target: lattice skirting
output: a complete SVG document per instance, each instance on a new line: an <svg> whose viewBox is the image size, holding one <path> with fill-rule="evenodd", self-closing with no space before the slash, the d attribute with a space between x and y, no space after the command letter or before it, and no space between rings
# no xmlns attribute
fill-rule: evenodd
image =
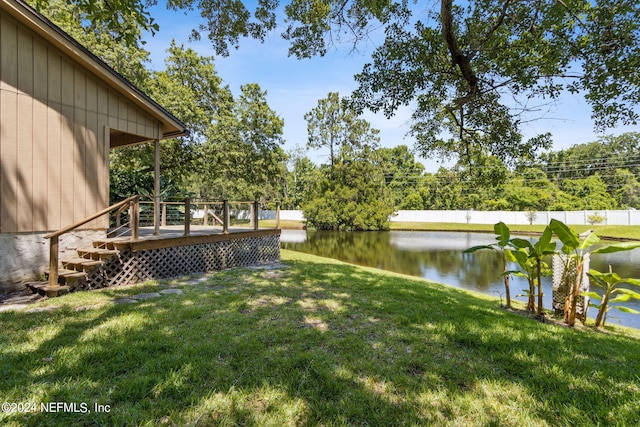
<svg viewBox="0 0 640 427"><path fill-rule="evenodd" d="M195 273L201 273L235 267L280 261L280 235L274 235L264 236L241 238L232 240L148 250L133 252L129 249L121 251L118 256L111 259L96 271L92 272L87 281L88 287L93 289L108 286L117 286L129 284L151 279L158 279L175 277Z"/></svg>
<svg viewBox="0 0 640 427"><path fill-rule="evenodd" d="M552 301L553 307L556 315L563 315L565 307L565 300L570 292L570 288L574 285L576 281L577 269L575 260L571 259L564 255L554 255L552 260L553 272ZM589 298L581 295L584 292L588 292L590 287L590 282L587 273L589 270L589 254L585 254L584 263L582 274L583 274L576 307L577 318L583 321L586 320Z"/></svg>

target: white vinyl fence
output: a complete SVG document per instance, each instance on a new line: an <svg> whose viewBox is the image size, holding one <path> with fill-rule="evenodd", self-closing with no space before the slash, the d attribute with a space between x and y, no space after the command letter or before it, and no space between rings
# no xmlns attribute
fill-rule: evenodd
<svg viewBox="0 0 640 427"><path fill-rule="evenodd" d="M597 211L593 210L573 211L486 211L464 210L400 210L390 217L391 222L436 222L482 224L494 224L501 221L507 224L514 225L532 224L546 225L554 218L567 224L576 225L640 225L640 210L603 210ZM296 210L280 210L280 220L295 220L300 221L305 220L302 211ZM275 219L275 211L260 211L260 219ZM596 223L597 218L602 220Z"/></svg>

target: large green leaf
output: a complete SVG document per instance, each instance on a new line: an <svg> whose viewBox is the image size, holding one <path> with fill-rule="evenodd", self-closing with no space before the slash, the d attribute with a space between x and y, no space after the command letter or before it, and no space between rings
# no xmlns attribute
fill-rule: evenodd
<svg viewBox="0 0 640 427"><path fill-rule="evenodd" d="M595 233L591 233L582 241L581 241L578 247L580 250L584 250L590 247L601 240L600 239Z"/></svg>
<svg viewBox="0 0 640 427"><path fill-rule="evenodd" d="M515 247L519 249L526 249L530 251L534 250L533 249L533 246L530 241L525 239L519 238L515 238L510 240L510 243Z"/></svg>
<svg viewBox="0 0 640 427"><path fill-rule="evenodd" d="M537 255L541 256L541 255L553 253L555 251L556 243L552 242L553 232L550 227L547 226L539 240L534 244L534 248Z"/></svg>
<svg viewBox="0 0 640 427"><path fill-rule="evenodd" d="M623 243L608 245L595 249L590 253L612 253L631 250L640 247L640 242L630 242L628 243Z"/></svg>
<svg viewBox="0 0 640 427"><path fill-rule="evenodd" d="M602 298L598 293L591 291L587 292L584 292L580 295L584 296L588 296L588 297L596 299L601 300Z"/></svg>
<svg viewBox="0 0 640 427"><path fill-rule="evenodd" d="M564 245L562 252L569 253L579 246L579 240L578 236L575 232L562 222L555 219L552 219L548 227L555 233L558 238Z"/></svg>
<svg viewBox="0 0 640 427"><path fill-rule="evenodd" d="M632 298L636 299L640 299L640 293L637 292L629 289L623 288L619 288L615 290L617 291L616 292L628 295Z"/></svg>
<svg viewBox="0 0 640 427"><path fill-rule="evenodd" d="M633 309L626 307L618 306L614 306L612 307L620 311L632 314L640 314L640 312L634 309Z"/></svg>
<svg viewBox="0 0 640 427"><path fill-rule="evenodd" d="M519 263L520 267L525 268L527 264L528 256L529 255L525 252L521 251L510 251L510 256L507 257L514 262Z"/></svg>
<svg viewBox="0 0 640 427"><path fill-rule="evenodd" d="M494 224L494 231L497 236L498 244L501 246L505 246L508 244L510 236L510 231L507 225L502 222Z"/></svg>
<svg viewBox="0 0 640 427"><path fill-rule="evenodd" d="M475 246L464 250L463 253L471 253L480 250L486 249L490 249L494 250L496 248L490 245L481 245L479 246Z"/></svg>
<svg viewBox="0 0 640 427"><path fill-rule="evenodd" d="M624 294L610 300L610 302L611 304L619 302L625 302L631 299L631 295L625 294Z"/></svg>
<svg viewBox="0 0 640 427"><path fill-rule="evenodd" d="M623 281L623 279L616 273L602 273L591 268L588 274L591 277L602 286L610 285L614 285Z"/></svg>

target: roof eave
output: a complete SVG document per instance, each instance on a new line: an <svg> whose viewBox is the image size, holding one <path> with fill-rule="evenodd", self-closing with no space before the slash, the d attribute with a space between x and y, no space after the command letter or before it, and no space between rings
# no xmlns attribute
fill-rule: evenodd
<svg viewBox="0 0 640 427"><path fill-rule="evenodd" d="M125 96L135 104L159 120L163 125L163 139L179 136L185 136L189 134L185 124L178 119L108 65L65 32L31 7L22 0L0 0L3 9L11 8L13 15L17 17L34 31L46 39L93 73L113 88Z"/></svg>

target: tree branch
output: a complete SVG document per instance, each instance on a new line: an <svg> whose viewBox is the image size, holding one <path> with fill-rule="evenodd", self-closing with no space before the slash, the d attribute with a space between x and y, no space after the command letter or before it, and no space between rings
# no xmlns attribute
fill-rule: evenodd
<svg viewBox="0 0 640 427"><path fill-rule="evenodd" d="M461 49L454 33L453 24L452 0L441 0L441 10L442 32L444 38L451 56L453 64L458 67L464 79L468 84L469 88L466 96L455 99L454 103L459 106L466 104L478 91L478 78L471 65L469 56L465 55Z"/></svg>
<svg viewBox="0 0 640 427"><path fill-rule="evenodd" d="M585 27L585 23L581 20L579 16L574 13L563 0L557 0L572 16L575 19L584 27Z"/></svg>

